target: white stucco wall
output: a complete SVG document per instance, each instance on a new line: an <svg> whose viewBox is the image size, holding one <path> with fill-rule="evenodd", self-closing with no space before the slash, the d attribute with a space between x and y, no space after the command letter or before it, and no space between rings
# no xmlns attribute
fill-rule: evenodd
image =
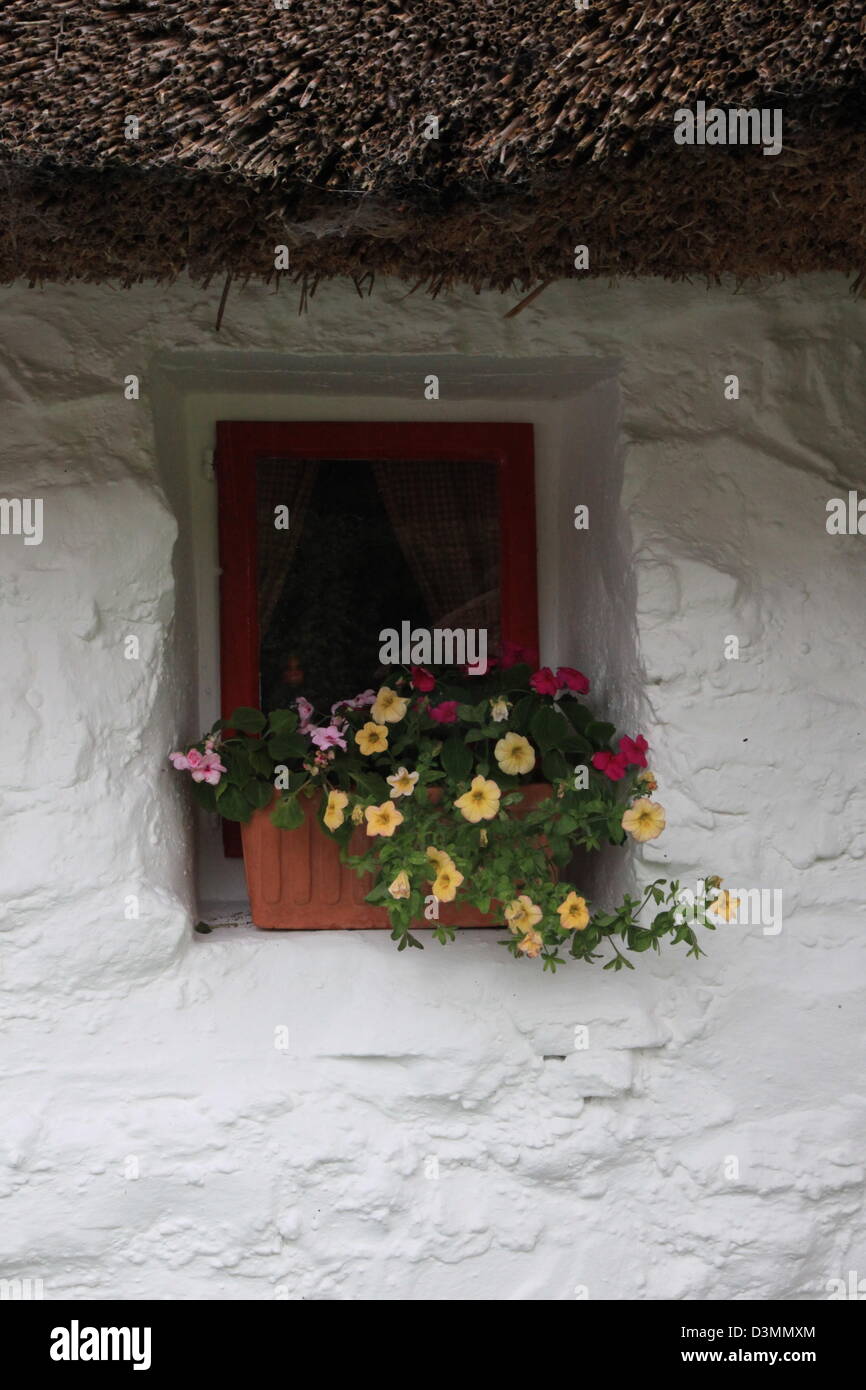
<svg viewBox="0 0 866 1390"><path fill-rule="evenodd" d="M288 294L233 290L221 335L213 332L219 289L15 288L2 291L0 495L44 498L44 544L0 536L0 574L5 738L0 770L0 1009L6 1058L0 1150L0 1278L43 1278L46 1297L482 1299L826 1297L826 1280L866 1271L862 1001L865 979L862 649L866 635L866 537L828 537L824 503L864 480L866 307L830 276L746 293L657 284L555 286L512 321L498 296L404 297L405 287L380 285L370 299L324 285L304 318ZM385 933L262 934L237 929L196 938L190 823L164 753L199 729L200 687L213 663L212 590L197 433L230 374L255 358L257 407L311 414L281 376L289 359L352 354L415 359L480 357L577 359L587 387L567 401L502 406L505 418L536 418L545 437L541 533L548 653L587 668L629 721L640 707L671 826L640 871L719 871L730 885L783 891L784 928L722 927L697 964L676 950L620 976L573 965L553 978L511 960L488 932L398 956ZM585 548L570 524L575 487L591 490L597 524ZM419 395L390 396L391 418L427 418ZM486 398L476 387L436 405L441 420ZM123 400L123 377L141 374L141 401ZM723 377L740 375L741 400L724 400ZM125 636L140 637L141 660L124 660ZM726 636L740 637L740 660L724 660ZM589 1050L574 1050L575 1026L589 1026ZM124 918L129 894L140 898L140 919Z"/></svg>

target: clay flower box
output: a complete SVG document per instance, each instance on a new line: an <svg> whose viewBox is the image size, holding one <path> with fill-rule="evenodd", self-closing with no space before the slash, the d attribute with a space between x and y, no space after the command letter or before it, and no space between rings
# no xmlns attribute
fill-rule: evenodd
<svg viewBox="0 0 866 1390"><path fill-rule="evenodd" d="M254 924L268 930L388 929L399 950L424 947L412 929L425 926L442 946L454 940L457 927L505 927L504 944L516 959L541 959L544 970L555 971L567 955L592 963L603 945L612 953L604 968L632 967L617 943L634 952L656 949L666 934L701 955L694 930L679 908L679 886L658 878L639 900L627 894L619 907L594 908L566 874L577 865L576 850L588 853L607 845L654 839L665 827L664 809L650 798L657 782L647 767L645 738L621 736L583 702L589 681L575 668L539 669L505 643L500 656L474 677L458 669L391 668L390 683L335 702L325 715L300 695L289 709L236 708L193 748L169 755L175 767L191 776L193 794L203 808L241 826L246 876ZM647 927L638 919L651 901L661 909ZM704 913L691 919L712 926Z"/></svg>
<svg viewBox="0 0 866 1390"><path fill-rule="evenodd" d="M391 928L387 910L364 901L373 885L372 875L359 876L348 864L341 862L339 842L327 836L319 823L322 795L318 793L300 799L304 815L303 824L289 831L276 828L271 821L272 806L254 812L242 829L244 864L253 924L264 929L353 929ZM450 927L489 927L502 925L502 913L481 913L469 903L441 903L438 921ZM511 808L513 816L523 816L552 794L550 783L531 783L522 788L523 802ZM350 853L361 854L370 844L363 825L355 829L349 842ZM431 799L438 800L442 789L432 788ZM436 925L421 921L416 926Z"/></svg>

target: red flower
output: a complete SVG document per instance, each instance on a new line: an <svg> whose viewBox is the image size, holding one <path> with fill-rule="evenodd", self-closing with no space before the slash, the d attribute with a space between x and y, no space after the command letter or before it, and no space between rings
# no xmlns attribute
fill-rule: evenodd
<svg viewBox="0 0 866 1390"><path fill-rule="evenodd" d="M585 694L589 691L590 685L589 680L580 672L574 668L560 667L556 672L556 678L560 685L578 693Z"/></svg>
<svg viewBox="0 0 866 1390"><path fill-rule="evenodd" d="M410 668L412 684L415 689L424 692L428 692L434 689L436 684L436 679L425 667L413 665Z"/></svg>
<svg viewBox="0 0 866 1390"><path fill-rule="evenodd" d="M621 754L613 754L606 751L594 753L591 760L594 768L604 773L610 780L619 781L626 775L627 767L626 761Z"/></svg>
<svg viewBox="0 0 866 1390"><path fill-rule="evenodd" d="M536 665L538 657L537 650L509 641L503 641L501 649L501 665L504 670L518 664Z"/></svg>
<svg viewBox="0 0 866 1390"><path fill-rule="evenodd" d="M545 667L540 669L530 678L530 686L539 694L555 695L559 688L558 682L550 668Z"/></svg>
<svg viewBox="0 0 866 1390"><path fill-rule="evenodd" d="M619 743L619 755L627 764L645 768L647 764L646 753L649 745L643 736L639 736L634 740L627 736L623 736Z"/></svg>
<svg viewBox="0 0 866 1390"><path fill-rule="evenodd" d="M453 723L457 721L457 713L458 701L445 701L434 707L429 710L430 717L439 723Z"/></svg>

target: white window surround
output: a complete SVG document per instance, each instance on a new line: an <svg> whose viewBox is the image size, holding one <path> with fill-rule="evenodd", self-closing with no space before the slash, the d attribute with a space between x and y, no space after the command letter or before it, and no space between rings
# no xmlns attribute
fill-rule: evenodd
<svg viewBox="0 0 866 1390"><path fill-rule="evenodd" d="M266 353L177 351L162 356L153 373L153 398L158 460L163 483L178 520L176 658L181 675L179 726L195 739L219 714L218 560L215 480L208 476L217 420L369 420L431 422L528 422L534 425L536 482L540 641L542 663L576 665L587 672L600 705L625 724L637 710L634 602L628 540L619 502L623 466L618 443L617 361L581 358L475 358L456 355L304 357ZM201 915L206 917L241 909L247 901L241 861L224 858L218 823L201 817L198 839L198 877ZM590 530L574 531L574 507L584 502L590 508ZM440 400L424 399L424 379L432 372L440 378Z"/></svg>

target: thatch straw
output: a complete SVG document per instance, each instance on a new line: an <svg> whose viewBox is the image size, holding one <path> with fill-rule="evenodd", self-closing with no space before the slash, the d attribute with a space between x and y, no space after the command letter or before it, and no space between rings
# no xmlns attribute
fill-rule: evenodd
<svg viewBox="0 0 866 1390"><path fill-rule="evenodd" d="M179 273L274 277L274 246L291 247L291 276L312 290L325 275L393 273L436 290L455 282L529 291L542 281L575 274L756 275L817 269L859 270L866 261L866 16L863 3L720 3L716 0L595 0L585 12L566 0L372 0L294 0L284 11L263 0L192 4L187 0L58 0L48 9L29 0L9 0L0 13L0 165L6 195L0 204L0 278L170 278ZM784 151L775 159L756 149L678 147L672 141L673 113L700 100L718 105L784 108ZM590 246L590 272L572 271L572 247ZM426 118L439 118L439 139L424 138ZM138 138L126 138L129 116L138 118Z"/></svg>

